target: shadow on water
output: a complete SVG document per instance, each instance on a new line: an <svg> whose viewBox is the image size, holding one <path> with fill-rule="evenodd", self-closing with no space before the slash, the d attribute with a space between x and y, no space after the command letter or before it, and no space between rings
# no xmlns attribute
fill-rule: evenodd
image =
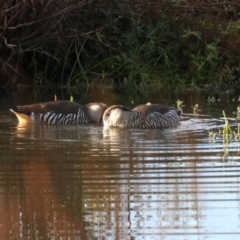
<svg viewBox="0 0 240 240"><path fill-rule="evenodd" d="M240 168L239 142L228 142L228 157L223 159L225 149L222 140L218 137L215 142L211 142L208 135L208 131L216 131L224 125L221 109L205 104L202 109L202 114L187 117L182 120L179 127L161 130L104 128L100 125L60 126L32 125L23 126L17 125L16 120L9 112L2 111L0 115L0 149L1 153L0 166L0 196L1 216L0 235L2 239L137 239L227 239L238 239L240 235L239 227L240 221L240 181L239 176ZM232 126L236 127L236 121L231 121ZM217 113L211 113L210 107Z"/></svg>

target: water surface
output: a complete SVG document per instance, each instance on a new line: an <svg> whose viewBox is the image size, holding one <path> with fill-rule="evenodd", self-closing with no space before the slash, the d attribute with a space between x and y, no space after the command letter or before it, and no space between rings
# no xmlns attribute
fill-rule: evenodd
<svg viewBox="0 0 240 240"><path fill-rule="evenodd" d="M212 142L208 135L208 131L216 131L223 127L222 106L205 104L202 109L201 116L191 116L182 121L178 128L159 130L121 129L104 129L101 125L59 126L34 125L22 126L18 125L15 117L4 107L0 112L0 225L0 239L117 239L146 240L161 239L172 240L199 239L240 239L240 162L239 145L235 140L224 146L221 137ZM236 122L232 119L231 125L236 130ZM230 116L232 111L226 106L226 110Z"/></svg>

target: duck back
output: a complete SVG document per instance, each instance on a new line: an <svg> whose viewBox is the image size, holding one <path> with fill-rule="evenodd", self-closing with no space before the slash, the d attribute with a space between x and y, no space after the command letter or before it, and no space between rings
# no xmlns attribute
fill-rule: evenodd
<svg viewBox="0 0 240 240"><path fill-rule="evenodd" d="M85 106L81 105L77 103L63 100L53 101L49 102L33 104L29 105L17 106L17 111L10 110L18 117L19 122L23 123L32 122L42 122L46 123L50 125L71 124L84 124L89 123L100 122L104 111L106 109L106 105L102 103L92 103Z"/></svg>

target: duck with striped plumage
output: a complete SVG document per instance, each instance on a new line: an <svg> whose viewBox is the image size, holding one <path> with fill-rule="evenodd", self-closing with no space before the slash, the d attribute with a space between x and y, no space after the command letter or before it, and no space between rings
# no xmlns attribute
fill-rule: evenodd
<svg viewBox="0 0 240 240"><path fill-rule="evenodd" d="M147 103L149 104L140 105L136 107L132 110L128 108L119 105L115 105L110 107L104 112L103 117L103 121L104 127L110 127L131 128L147 128L145 129L155 128L178 127L179 123L181 112L180 110L176 110L175 108L160 104L153 104Z"/></svg>
<svg viewBox="0 0 240 240"><path fill-rule="evenodd" d="M100 123L102 119L103 114L107 107L107 105L103 103L90 103L84 106L74 102L63 100L58 100L42 103L33 104L29 105L17 106L17 111L10 109L17 117L20 124L24 124L34 122L43 122L50 125L75 124Z"/></svg>

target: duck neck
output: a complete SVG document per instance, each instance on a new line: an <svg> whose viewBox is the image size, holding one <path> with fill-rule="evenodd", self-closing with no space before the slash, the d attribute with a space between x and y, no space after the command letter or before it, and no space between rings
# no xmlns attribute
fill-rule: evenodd
<svg viewBox="0 0 240 240"><path fill-rule="evenodd" d="M139 113L131 111L124 111L117 109L112 112L110 117L109 120L109 124L110 126L125 127L132 127L136 118L138 117Z"/></svg>
<svg viewBox="0 0 240 240"><path fill-rule="evenodd" d="M90 118L93 122L98 122L98 124L101 120L102 114L102 110L101 106L100 106L96 104L92 105L88 107L88 111Z"/></svg>

